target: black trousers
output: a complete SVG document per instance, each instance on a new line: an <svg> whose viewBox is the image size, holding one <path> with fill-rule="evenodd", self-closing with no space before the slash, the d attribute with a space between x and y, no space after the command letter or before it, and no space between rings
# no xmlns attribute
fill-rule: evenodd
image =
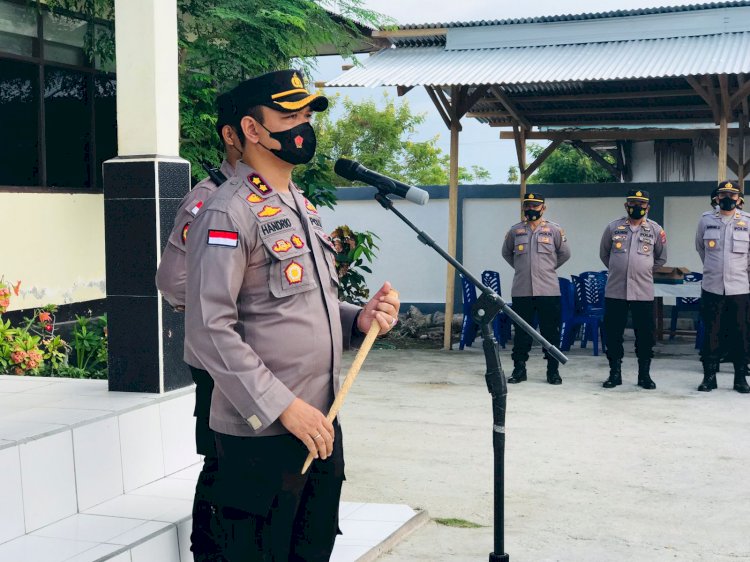
<svg viewBox="0 0 750 562"><path fill-rule="evenodd" d="M623 358L624 354L623 343L628 311L630 310L632 317L635 336L635 353L639 360L652 359L655 336L654 301L629 301L622 299L605 298L604 327L608 359L619 360Z"/></svg>
<svg viewBox="0 0 750 562"><path fill-rule="evenodd" d="M214 383L208 372L190 366L192 377L196 385L195 395L196 399L194 414L196 418L196 427L195 436L197 453L204 456L204 463L197 481L192 511L191 549L197 556L201 553L212 553L217 550L216 539L212 530L211 522L215 509L215 502L212 495L218 474L218 462L214 434L209 425L209 420L211 399Z"/></svg>
<svg viewBox="0 0 750 562"><path fill-rule="evenodd" d="M334 454L324 461L316 460L305 475L299 474L308 450L297 438L289 434L269 437L237 437L216 433L218 477L214 495L215 500L209 525L215 546L213 551L194 552L196 561L203 562L319 562L329 561L338 532L338 512L344 469L342 436L340 426L335 422Z"/></svg>
<svg viewBox="0 0 750 562"><path fill-rule="evenodd" d="M539 322L539 326L542 336L555 346L559 346L561 315L561 298L557 296L539 296L535 297L512 297L512 308L522 319L531 324L536 313ZM515 330L513 350L511 356L514 362L518 361L527 362L532 344L532 337L516 325ZM545 356L548 362L548 367L555 367L559 364L557 360L547 355L545 350Z"/></svg>
<svg viewBox="0 0 750 562"><path fill-rule="evenodd" d="M704 338L701 353L702 362L711 363L718 363L722 355L722 349L727 350L730 360L734 363L746 362L748 358L748 315L750 311L750 295L723 295L702 291L701 296L701 318L704 324Z"/></svg>

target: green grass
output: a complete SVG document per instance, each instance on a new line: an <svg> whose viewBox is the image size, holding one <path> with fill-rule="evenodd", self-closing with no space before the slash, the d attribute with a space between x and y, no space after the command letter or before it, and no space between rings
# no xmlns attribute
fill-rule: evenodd
<svg viewBox="0 0 750 562"><path fill-rule="evenodd" d="M462 519L456 518L434 518L433 520L438 524L451 527L464 528L480 528L485 526L473 522Z"/></svg>

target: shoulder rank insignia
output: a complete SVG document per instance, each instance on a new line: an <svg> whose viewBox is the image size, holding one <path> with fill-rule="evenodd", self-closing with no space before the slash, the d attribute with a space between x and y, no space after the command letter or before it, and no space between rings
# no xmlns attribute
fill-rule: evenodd
<svg viewBox="0 0 750 562"><path fill-rule="evenodd" d="M267 195L273 192L273 190L258 174L254 173L247 176L247 180L255 186L263 195Z"/></svg>
<svg viewBox="0 0 750 562"><path fill-rule="evenodd" d="M515 231L516 234L524 234L526 233L526 229L524 228L517 228Z"/></svg>
<svg viewBox="0 0 750 562"><path fill-rule="evenodd" d="M290 284L297 284L302 281L304 269L303 266L295 261L292 261L284 270L285 277Z"/></svg>
<svg viewBox="0 0 750 562"><path fill-rule="evenodd" d="M278 253L282 253L286 252L292 248L292 244L283 239L280 239L273 245L272 250Z"/></svg>
<svg viewBox="0 0 750 562"><path fill-rule="evenodd" d="M306 197L305 200L305 206L307 209L307 210L316 214L317 214L317 210L315 206L311 203L309 201Z"/></svg>
<svg viewBox="0 0 750 562"><path fill-rule="evenodd" d="M291 242L294 247L298 249L304 247L304 243L302 239L297 235L296 234L291 237Z"/></svg>
<svg viewBox="0 0 750 562"><path fill-rule="evenodd" d="M234 248L238 246L238 231L212 230L208 230L208 239L207 241L208 245L213 245L230 247Z"/></svg>
<svg viewBox="0 0 750 562"><path fill-rule="evenodd" d="M275 216L281 212L282 212L282 209L278 207L274 207L269 205L265 205L262 210L257 213L256 212L257 216L262 218L271 217Z"/></svg>
<svg viewBox="0 0 750 562"><path fill-rule="evenodd" d="M203 201L197 201L195 205L190 209L190 213L195 217L203 205Z"/></svg>
<svg viewBox="0 0 750 562"><path fill-rule="evenodd" d="M183 227L181 233L181 239L184 246L186 243L189 227L190 229L190 223L186 223Z"/></svg>
<svg viewBox="0 0 750 562"><path fill-rule="evenodd" d="M259 203L263 201L263 198L258 195L255 193L251 193L251 194L247 196L246 200L251 203Z"/></svg>

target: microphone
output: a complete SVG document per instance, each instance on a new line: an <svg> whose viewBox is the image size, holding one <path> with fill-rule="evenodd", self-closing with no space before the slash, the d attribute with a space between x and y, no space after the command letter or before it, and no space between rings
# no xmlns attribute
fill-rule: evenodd
<svg viewBox="0 0 750 562"><path fill-rule="evenodd" d="M375 187L382 192L395 195L420 205L426 204L429 199L429 195L427 191L404 183L368 169L357 162L342 158L337 160L334 166L335 173L342 177L352 181L359 181Z"/></svg>

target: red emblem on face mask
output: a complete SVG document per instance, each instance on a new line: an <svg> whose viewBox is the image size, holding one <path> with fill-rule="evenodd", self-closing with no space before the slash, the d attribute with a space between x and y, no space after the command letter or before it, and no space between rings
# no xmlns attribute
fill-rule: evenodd
<svg viewBox="0 0 750 562"><path fill-rule="evenodd" d="M294 139L295 144L297 149L301 149L303 145L304 141L304 139L301 135L297 135Z"/></svg>

